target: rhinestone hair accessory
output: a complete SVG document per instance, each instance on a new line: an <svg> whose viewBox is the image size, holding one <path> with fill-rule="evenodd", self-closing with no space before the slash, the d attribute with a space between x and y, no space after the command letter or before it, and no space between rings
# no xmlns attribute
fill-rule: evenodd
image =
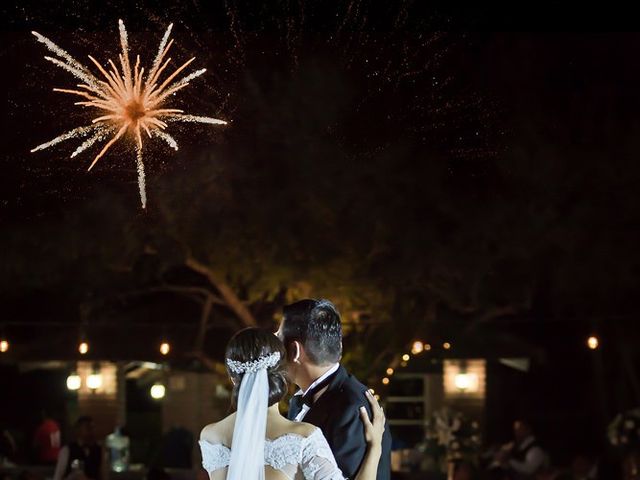
<svg viewBox="0 0 640 480"><path fill-rule="evenodd" d="M262 369L272 368L277 365L281 357L280 352L275 352L268 355L262 356L255 360L247 362L241 362L229 359L226 360L226 364L231 372L237 374L250 373L254 373Z"/></svg>

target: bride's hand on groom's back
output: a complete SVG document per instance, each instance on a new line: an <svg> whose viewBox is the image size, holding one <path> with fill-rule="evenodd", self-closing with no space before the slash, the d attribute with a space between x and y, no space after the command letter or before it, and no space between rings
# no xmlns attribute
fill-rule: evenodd
<svg viewBox="0 0 640 480"><path fill-rule="evenodd" d="M367 411L364 406L360 407L360 416L364 426L365 439L368 445L372 447L381 447L383 435L385 430L385 417L383 409L378 402L368 390L366 396L370 405L373 417L374 418L370 419Z"/></svg>

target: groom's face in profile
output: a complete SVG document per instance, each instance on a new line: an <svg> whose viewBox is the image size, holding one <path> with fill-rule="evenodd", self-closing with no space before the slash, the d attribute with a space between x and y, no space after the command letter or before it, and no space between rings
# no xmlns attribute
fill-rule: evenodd
<svg viewBox="0 0 640 480"><path fill-rule="evenodd" d="M284 344L287 354L289 376L294 382L301 367L310 366L330 366L340 361L342 354L342 333L340 316L334 305L327 300L321 300L306 299L284 306L282 319L276 335Z"/></svg>

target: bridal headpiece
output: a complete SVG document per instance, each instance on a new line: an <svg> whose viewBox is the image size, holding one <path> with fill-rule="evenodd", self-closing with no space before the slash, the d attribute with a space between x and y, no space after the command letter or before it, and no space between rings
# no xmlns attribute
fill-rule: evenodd
<svg viewBox="0 0 640 480"><path fill-rule="evenodd" d="M277 365L281 357L280 352L275 352L268 355L262 356L255 360L247 362L242 362L229 359L226 360L226 364L231 372L237 374L250 373L254 373L262 369L272 368Z"/></svg>

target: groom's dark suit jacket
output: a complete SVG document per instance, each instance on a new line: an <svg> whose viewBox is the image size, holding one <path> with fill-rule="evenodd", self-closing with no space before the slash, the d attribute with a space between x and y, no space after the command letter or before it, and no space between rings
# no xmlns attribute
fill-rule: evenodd
<svg viewBox="0 0 640 480"><path fill-rule="evenodd" d="M363 461L367 446L364 435L364 429L359 412L360 406L365 406L371 418L371 410L365 394L367 388L341 366L334 375L326 390L311 407L303 419L304 422L313 424L321 429L332 450L338 465L345 477L350 479L355 477ZM391 436L387 425L385 429L382 446L382 453L378 469L377 480L390 480L390 464Z"/></svg>

